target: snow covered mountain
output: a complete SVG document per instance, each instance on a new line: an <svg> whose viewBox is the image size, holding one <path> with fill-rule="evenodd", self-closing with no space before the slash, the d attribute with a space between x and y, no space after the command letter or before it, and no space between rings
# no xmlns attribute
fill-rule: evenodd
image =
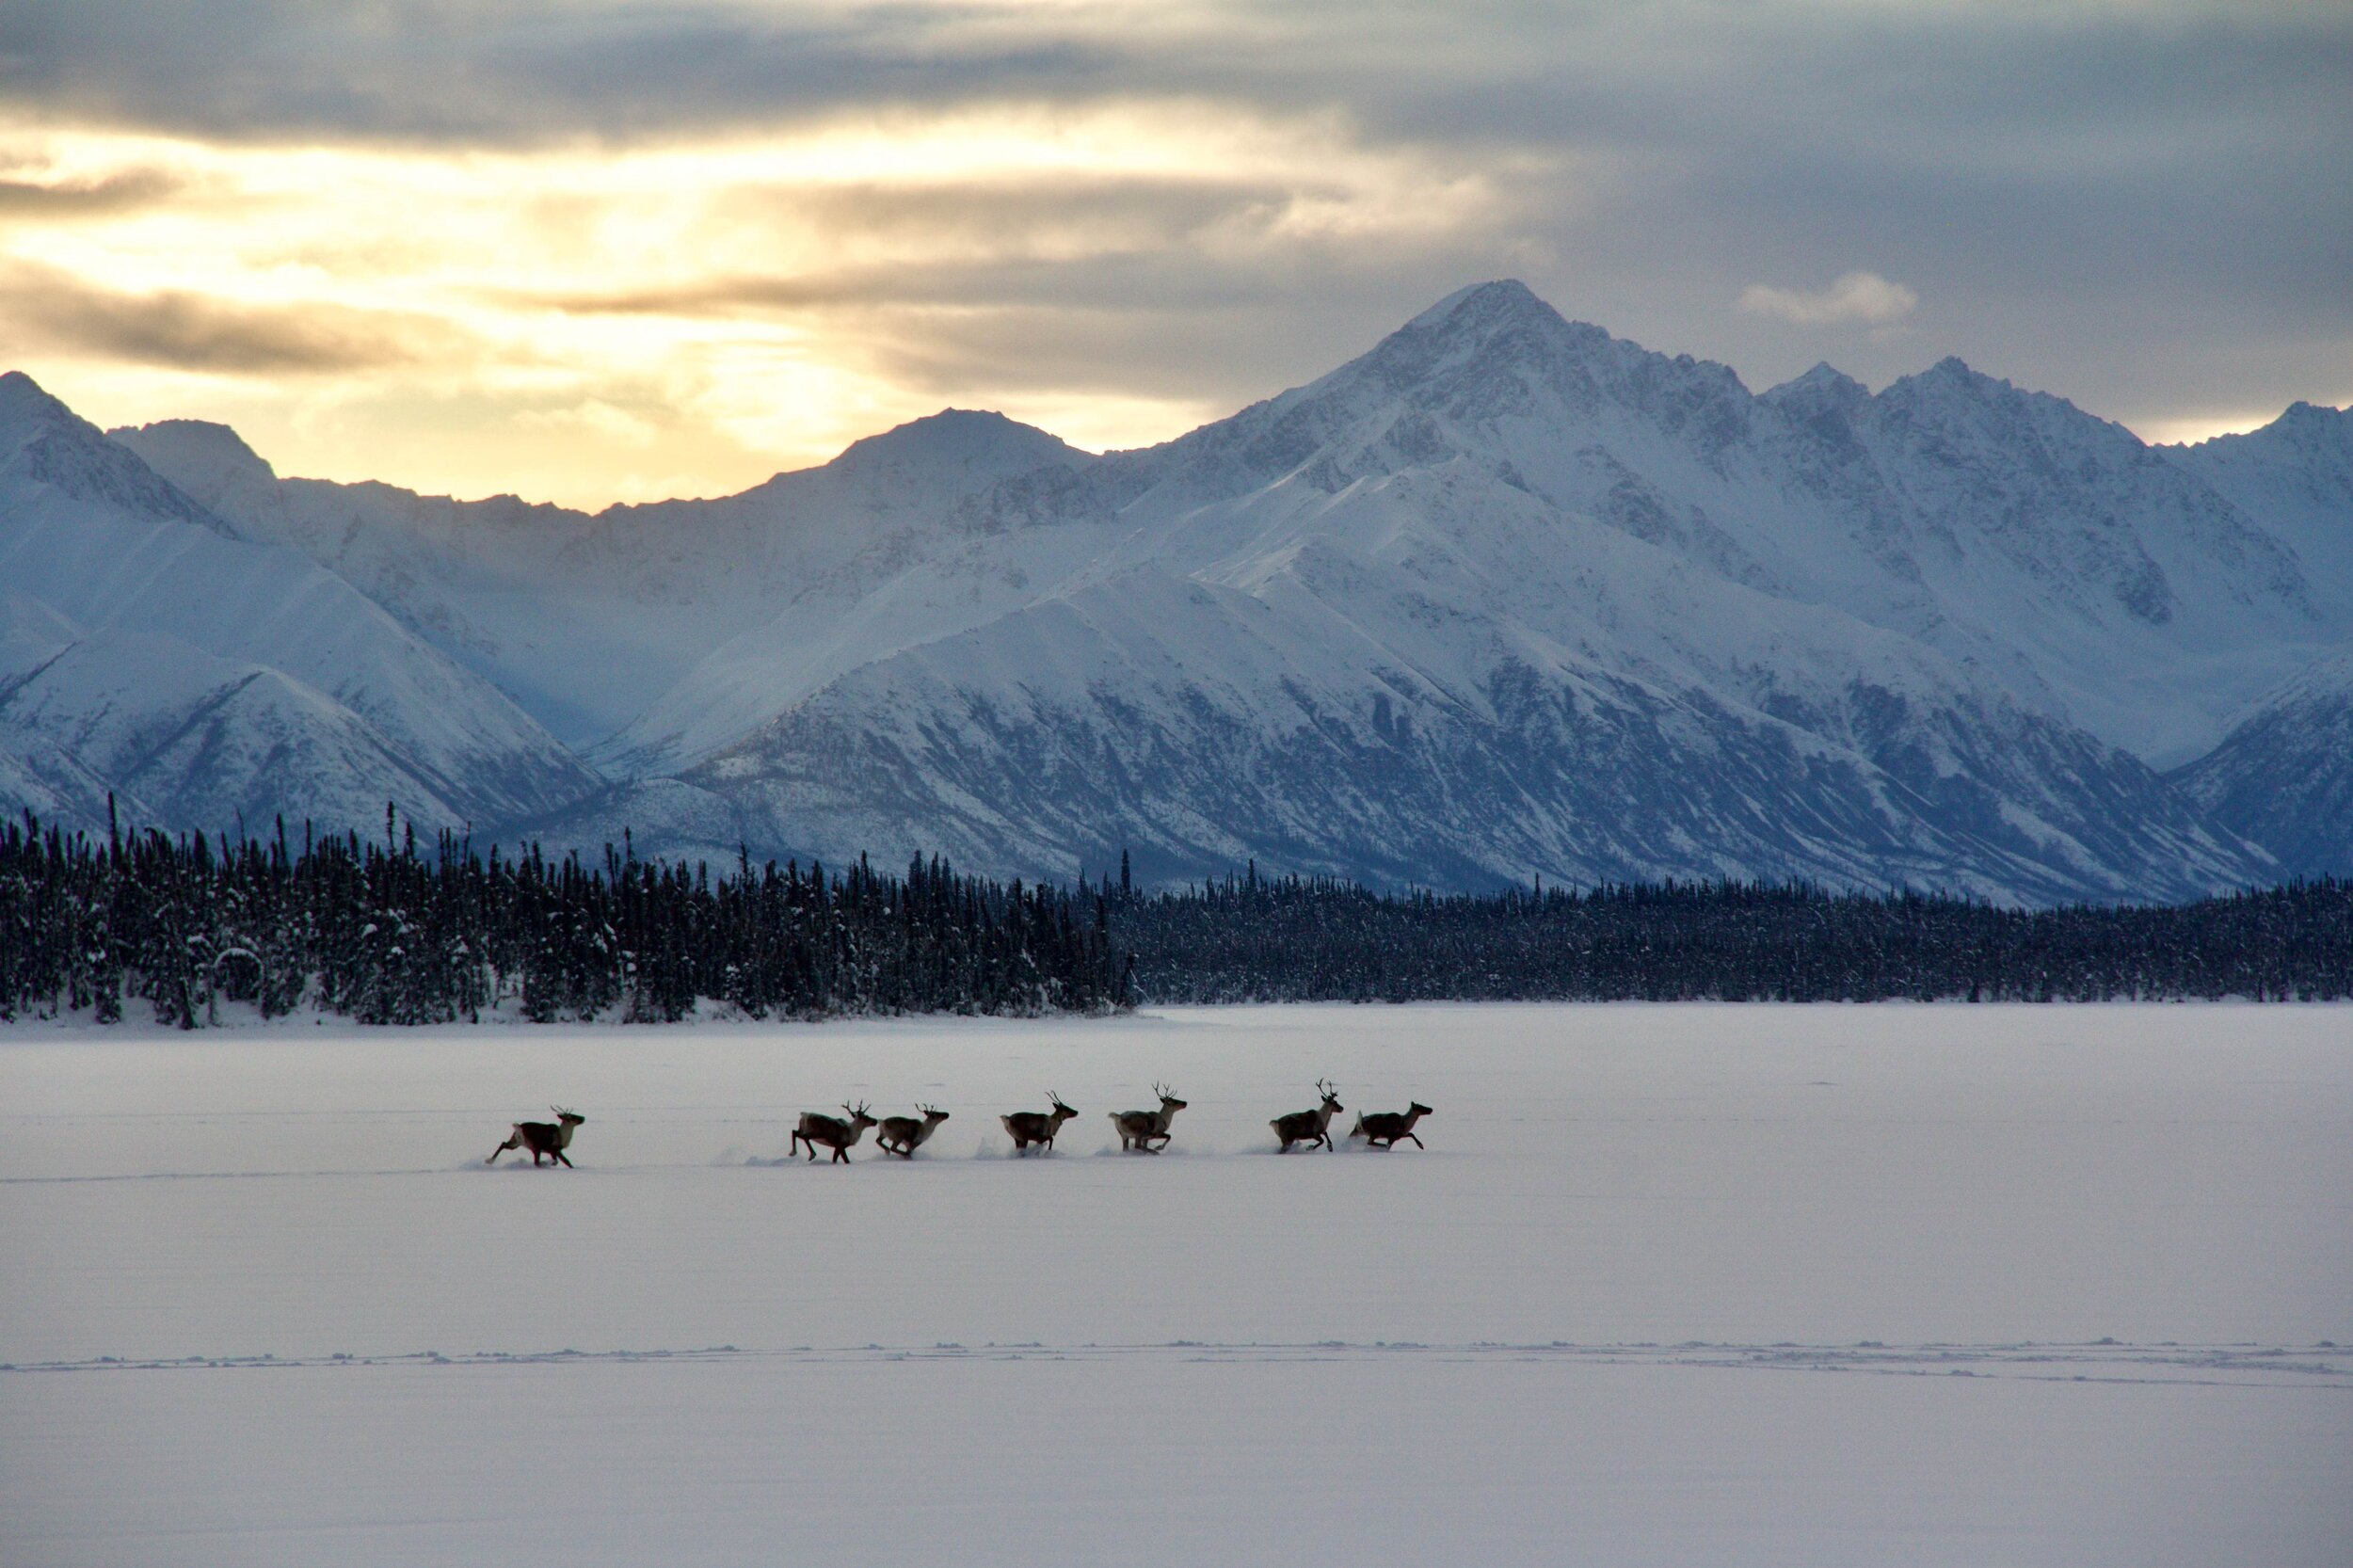
<svg viewBox="0 0 2353 1568"><path fill-rule="evenodd" d="M1456 296L1336 374L1159 449L1114 456L964 504L1007 529L1094 522L1096 538L1028 539L925 564L939 583L921 596L935 605L999 569L1032 584L1064 555L1279 482L1333 494L1358 481L1448 468L1456 504L1479 509L1514 491L1613 526L1721 576L1783 599L1834 607L1989 671L2023 700L2160 763L2199 755L2245 704L2353 632L2353 577L2329 570L2316 591L2298 550L2169 456L2056 399L2024 393L1950 360L1874 396L1826 368L1755 397L1724 367L1666 358L1564 320L1517 284L1494 284ZM808 603L713 659L632 724L621 754L657 771L706 753L746 711L721 693L779 692L769 717L802 694L776 685L776 667L803 668L846 620ZM888 633L836 651L838 660L877 654ZM695 725L691 711L715 706L727 722Z"/></svg>
<svg viewBox="0 0 2353 1568"><path fill-rule="evenodd" d="M609 740L725 639L763 626L802 601L856 599L926 554L955 502L1014 474L1084 459L1058 440L994 414L951 410L855 445L822 468L780 475L736 497L614 507L594 515L503 497L469 504L385 486L280 478L227 426L176 420L110 433L198 502L232 521L241 537L296 549L369 594L418 636L496 683L568 744L584 749ZM632 739L607 748L634 756L648 744Z"/></svg>
<svg viewBox="0 0 2353 1568"><path fill-rule="evenodd" d="M1775 629L1801 667L1753 682L1757 702L1730 702L1705 684L1611 667L1534 625L1491 619L1475 601L1438 597L1416 571L1326 540L1249 589L1143 570L1053 597L978 629L866 665L677 779L633 792L604 822L665 820L704 853L725 853L738 838L827 855L943 847L967 863L1099 871L1126 847L1147 875L1188 875L1241 862L1441 886L1495 885L1537 867L1559 881L1713 874L1817 877L1844 885L1938 884L2011 899L2184 892L2246 874L2244 849L2205 825L2132 758L1968 687L1892 639L1850 624L1810 638L1793 616ZM1730 585L1652 580L1693 610L1771 621L1774 611ZM1401 617L1378 638L1365 632L1361 613L1378 607ZM1877 681L1861 678L1857 654L1883 656Z"/></svg>
<svg viewBox="0 0 2353 1568"><path fill-rule="evenodd" d="M130 821L208 830L262 829L279 813L339 828L377 821L392 799L423 826L504 820L553 808L595 787L595 776L506 697L406 632L372 600L299 553L238 540L230 526L17 373L0 376L0 806L32 809L70 826L104 828L108 790Z"/></svg>
<svg viewBox="0 0 2353 1568"><path fill-rule="evenodd" d="M1155 449L1092 456L1000 416L949 412L858 443L833 462L727 499L585 513L279 478L226 429L180 422L114 434L239 537L294 549L368 592L414 636L492 680L601 767L609 788L506 819L546 840L723 856L949 853L974 870L1064 876L1128 851L1152 876L1205 875L1241 863L1433 885L1720 874L1945 886L2006 899L2169 898L2279 876L2267 839L2153 769L2203 755L2253 699L2353 639L2353 465L2345 415L2302 408L2238 443L2173 450L1949 360L1875 394L1826 367L1758 395L1722 366L1655 354L1561 316L1515 282L1454 295L1335 373Z"/></svg>
<svg viewBox="0 0 2353 1568"><path fill-rule="evenodd" d="M2157 449L2252 519L2294 555L2307 583L2325 634L2309 646L2315 660L2343 646L2346 638L2340 632L2346 606L2353 603L2353 409L2331 409L2298 402L2270 424L2247 434L2223 437L2192 446Z"/></svg>
<svg viewBox="0 0 2353 1568"><path fill-rule="evenodd" d="M2292 875L2353 877L2353 652L2327 659L2264 700L2210 753L2173 776L2185 793L2206 809L2213 820L2267 850Z"/></svg>
<svg viewBox="0 0 2353 1568"><path fill-rule="evenodd" d="M2353 875L2353 652L2323 651L2308 667L2251 705L2215 749L2171 776L2217 821L2265 848L2294 875ZM2353 601L2353 412L2298 403L2264 429L2173 450L2176 459L2288 543L2328 603Z"/></svg>
<svg viewBox="0 0 2353 1568"><path fill-rule="evenodd" d="M2317 600L2295 553L2204 482L2119 427L1947 360L1873 395L1826 366L1762 395L1751 395L1727 367L1656 354L1560 316L1518 283L1493 283L1454 296L1333 376L1179 440L1156 456L1183 473L1161 482L1220 489L1283 477L1324 489L1462 457L1485 466L1495 488L1521 488L1561 511L1587 515L1775 597L1834 607L1991 671L2020 696L2137 753L2163 760L2213 744L2227 715L2306 661L2280 651L2353 635L2353 593Z"/></svg>
<svg viewBox="0 0 2353 1568"><path fill-rule="evenodd" d="M1160 448L1063 467L965 504L989 525L831 616L799 611L719 650L631 728L674 740L675 769L564 824L592 840L629 821L718 854L738 840L830 855L944 847L970 863L1070 871L1128 847L1157 875L1196 874L1256 855L1264 864L1440 885L1725 873L1956 886L2003 898L2169 896L2271 875L2269 863L2086 722L2085 709L2140 739L2217 722L2161 704L2132 659L2182 668L2236 634L2248 667L2265 674L2284 657L2232 619L2254 611L2303 636L2322 622L2288 550L2121 430L1948 365L1880 396L1823 373L1754 398L1723 368L1662 358L1564 321L1517 285L1501 283L1448 300L1340 372ZM728 726L693 723L718 696L738 723L759 695L769 716L749 737L709 749Z"/></svg>

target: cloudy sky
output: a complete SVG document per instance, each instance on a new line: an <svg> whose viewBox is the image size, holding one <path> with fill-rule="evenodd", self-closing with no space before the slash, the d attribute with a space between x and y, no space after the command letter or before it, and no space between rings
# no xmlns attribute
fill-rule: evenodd
<svg viewBox="0 0 2353 1568"><path fill-rule="evenodd" d="M0 8L0 355L103 424L190 414L234 423L282 472L581 503L731 491L940 406L999 408L1091 448L1153 442L1324 371L1463 283L1513 275L1562 310L1656 348L1725 360L1759 388L1825 359L1878 386L1948 354L2167 440L2259 424L2294 399L2353 404L2353 6L2339 0L1719 0L1417 4L1341 0L10 0Z"/></svg>

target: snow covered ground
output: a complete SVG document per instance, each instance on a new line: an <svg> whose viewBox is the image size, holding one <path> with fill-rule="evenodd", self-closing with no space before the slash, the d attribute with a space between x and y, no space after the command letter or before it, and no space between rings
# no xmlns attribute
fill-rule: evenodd
<svg viewBox="0 0 2353 1568"><path fill-rule="evenodd" d="M1204 1009L1115 1020L391 1032L328 1026L164 1037L16 1026L0 1048L0 1560L10 1566L486 1562L514 1555L573 1564L1395 1560L1453 1562L2342 1565L2353 1558L2353 1008L1528 1007ZM851 1096L895 1112L928 1098L953 1112L920 1159L827 1168L780 1162L794 1113ZM1419 1152L1273 1155L1268 1117L1311 1104L1318 1076L1335 1078L1349 1111L1434 1104ZM584 1112L571 1172L481 1162L512 1122L557 1101ZM1164 1158L1119 1157L1105 1112L1146 1103L1156 1078L1191 1101ZM1082 1110L1052 1159L1014 1160L995 1118L1054 1089Z"/></svg>

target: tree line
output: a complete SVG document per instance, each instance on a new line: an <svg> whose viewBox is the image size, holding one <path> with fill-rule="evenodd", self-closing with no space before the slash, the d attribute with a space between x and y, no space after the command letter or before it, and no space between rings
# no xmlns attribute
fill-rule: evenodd
<svg viewBox="0 0 2353 1568"><path fill-rule="evenodd" d="M678 1021L712 1002L754 1018L916 1013L1021 1016L1112 1011L1137 1002L1497 1000L2342 1000L2353 996L2353 883L2329 878L2175 905L2014 909L1943 894L1834 892L1808 885L1724 882L1385 894L1331 879L1240 875L1176 890L1139 891L1126 872L1071 889L971 877L918 856L902 873L738 860L730 869L637 858L627 839L600 863L489 849L443 834L425 851L388 808L384 838L258 839L111 832L104 838L44 828L32 814L0 827L0 1019L72 1012L111 1023L136 998L163 1023L199 1028L231 1000L277 1017L305 1007L376 1025L472 1021L503 1009L533 1020Z"/></svg>
<svg viewBox="0 0 2353 1568"><path fill-rule="evenodd" d="M2170 906L2083 905L2026 911L1941 894L1832 892L1814 886L1726 882L1516 889L1485 894L1377 893L1333 879L1259 878L1254 865L1242 875L1177 891L1145 893L1106 877L1103 887L1115 942L1134 953L1140 997L1162 1004L1267 1001L1558 1000L2013 1001L2222 999L2323 1000L2353 997L2353 883L2328 878Z"/></svg>
<svg viewBox="0 0 2353 1568"><path fill-rule="evenodd" d="M1107 1011L1126 1004L1128 973L1114 958L1103 904L1048 886L979 880L919 856L898 876L859 862L841 871L739 861L714 877L707 866L649 861L609 846L602 864L545 857L536 846L504 856L443 833L424 853L389 809L381 842L348 834L290 844L282 821L268 841L160 833L68 836L29 814L0 830L0 1019L70 1010L112 1023L130 999L144 1000L160 1022L190 1029L216 1021L224 1000L250 1004L271 1017L307 1007L376 1025L473 1021L503 1007L534 1020L679 1021L708 1000L755 1018L904 1013L1038 1014Z"/></svg>

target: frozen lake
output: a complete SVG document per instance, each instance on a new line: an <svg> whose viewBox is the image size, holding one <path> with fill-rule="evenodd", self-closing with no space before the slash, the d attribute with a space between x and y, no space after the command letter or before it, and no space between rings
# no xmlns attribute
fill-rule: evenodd
<svg viewBox="0 0 2353 1568"><path fill-rule="evenodd" d="M568 1564L1392 1560L1795 1564L2313 1564L2353 1561L2353 1008L1734 1006L1227 1008L1110 1020L374 1032L335 1026L164 1036L15 1026L0 1047L0 1560L10 1566L465 1563L543 1553ZM795 1113L853 1096L889 1114L931 1099L953 1113L915 1162L780 1163ZM1274 1154L1269 1116L1309 1106L1324 1075L1354 1113L1428 1101L1424 1151ZM584 1112L568 1172L482 1158L552 1100ZM1120 1157L1106 1112L1148 1104L1155 1079L1190 1101L1164 1157ZM1055 1090L1081 1111L1052 1159L1014 1160L996 1119Z"/></svg>

